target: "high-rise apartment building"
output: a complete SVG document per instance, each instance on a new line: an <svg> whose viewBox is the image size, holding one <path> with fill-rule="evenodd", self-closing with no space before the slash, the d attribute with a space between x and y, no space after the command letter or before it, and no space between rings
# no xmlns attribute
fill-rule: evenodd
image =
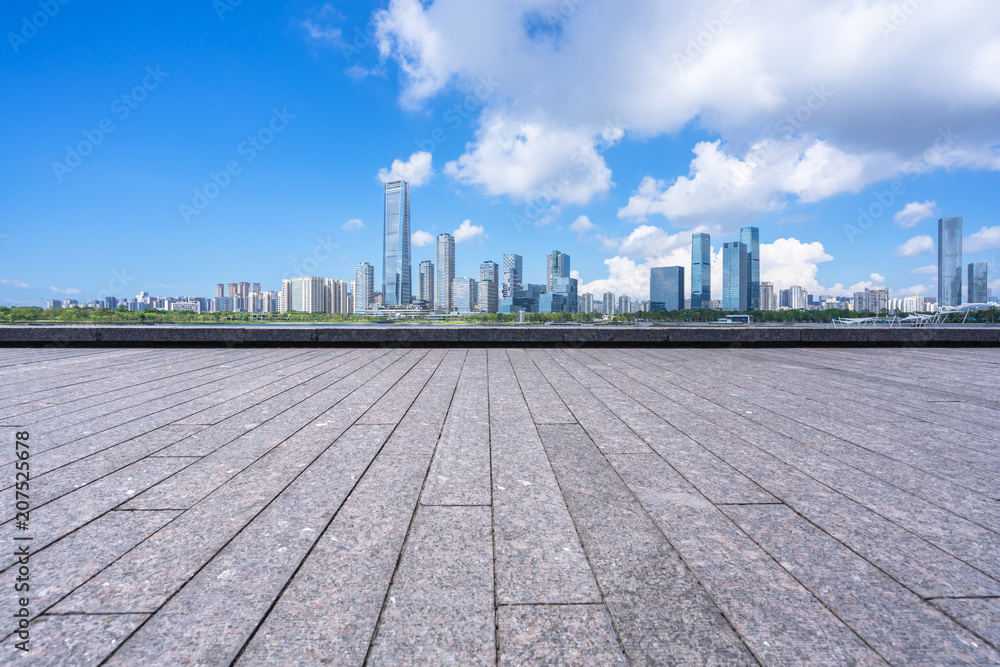
<svg viewBox="0 0 1000 667"><path fill-rule="evenodd" d="M490 281L499 284L499 266L491 260L486 260L480 265L479 270L478 281Z"/></svg>
<svg viewBox="0 0 1000 667"><path fill-rule="evenodd" d="M554 280L558 278L570 278L570 256L555 249L551 254L547 256L547 280L546 284L547 292L551 294L554 292Z"/></svg>
<svg viewBox="0 0 1000 667"><path fill-rule="evenodd" d="M354 312L359 313L368 310L374 299L374 267L367 262L363 262L355 268L355 278L353 287L354 303Z"/></svg>
<svg viewBox="0 0 1000 667"><path fill-rule="evenodd" d="M791 286L789 290L789 307L793 309L807 309L809 305L809 295L803 287L799 286Z"/></svg>
<svg viewBox="0 0 1000 667"><path fill-rule="evenodd" d="M516 293L522 289L523 271L523 260L522 256L515 254L503 254L502 292L501 297L505 299L515 297Z"/></svg>
<svg viewBox="0 0 1000 667"><path fill-rule="evenodd" d="M434 263L429 260L425 260L420 263L418 272L419 276L418 281L418 299L424 306L432 308L435 300L434 288L435 286Z"/></svg>
<svg viewBox="0 0 1000 667"><path fill-rule="evenodd" d="M579 312L589 314L594 312L594 297L592 293L588 292L580 295L580 299Z"/></svg>
<svg viewBox="0 0 1000 667"><path fill-rule="evenodd" d="M711 242L710 235L706 233L694 233L692 237L692 264L691 287L691 309L710 308L711 294Z"/></svg>
<svg viewBox="0 0 1000 667"><path fill-rule="evenodd" d="M762 282L760 285L760 310L776 311L778 308L773 283L769 282Z"/></svg>
<svg viewBox="0 0 1000 667"><path fill-rule="evenodd" d="M743 312L747 311L748 275L747 246L741 242L728 242L723 245L723 291L722 310L727 311Z"/></svg>
<svg viewBox="0 0 1000 667"><path fill-rule="evenodd" d="M453 310L452 287L455 276L455 239L449 234L445 233L438 236L436 250L436 274L435 286L437 291L434 304L436 309L449 313Z"/></svg>
<svg viewBox="0 0 1000 667"><path fill-rule="evenodd" d="M224 289L225 285L221 283L220 283L216 285L216 298L221 298L225 296Z"/></svg>
<svg viewBox="0 0 1000 667"><path fill-rule="evenodd" d="M607 316L614 316L616 313L616 298L614 293L610 292L604 292L602 302L603 314Z"/></svg>
<svg viewBox="0 0 1000 667"><path fill-rule="evenodd" d="M324 280L319 277L296 277L283 280L279 307L281 312L292 311L306 313L319 313L326 312L326 300L324 294Z"/></svg>
<svg viewBox="0 0 1000 667"><path fill-rule="evenodd" d="M968 294L967 303L987 303L988 295L988 262L976 262L968 264Z"/></svg>
<svg viewBox="0 0 1000 667"><path fill-rule="evenodd" d="M617 311L619 315L630 314L632 311L632 301L630 297L626 296L620 296L618 299Z"/></svg>
<svg viewBox="0 0 1000 667"><path fill-rule="evenodd" d="M938 225L938 306L960 306L962 298L962 217L939 218Z"/></svg>
<svg viewBox="0 0 1000 667"><path fill-rule="evenodd" d="M760 310L760 257L759 228L749 226L741 228L741 241L747 248L748 271L747 276L747 310Z"/></svg>
<svg viewBox="0 0 1000 667"><path fill-rule="evenodd" d="M411 306L412 301L410 251L410 210L409 187L407 182L402 180L385 183L385 204L383 274L382 286L383 302L386 306L394 308Z"/></svg>
<svg viewBox="0 0 1000 667"><path fill-rule="evenodd" d="M325 311L334 314L350 314L348 295L349 293L349 286L348 281L335 279L326 279L324 296L325 300Z"/></svg>
<svg viewBox="0 0 1000 667"><path fill-rule="evenodd" d="M656 267L650 269L650 311L664 311L683 310L685 303L685 279L683 267L676 266L672 267Z"/></svg>
<svg viewBox="0 0 1000 667"><path fill-rule="evenodd" d="M252 283L252 293L255 293L260 294L261 292L261 287L260 283Z"/></svg>

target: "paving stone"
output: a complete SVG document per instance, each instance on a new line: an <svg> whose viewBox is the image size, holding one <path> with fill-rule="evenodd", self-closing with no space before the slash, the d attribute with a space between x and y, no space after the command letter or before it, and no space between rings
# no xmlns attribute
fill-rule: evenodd
<svg viewBox="0 0 1000 667"><path fill-rule="evenodd" d="M757 658L765 664L882 664L882 659L874 653L847 627L763 550L734 525L730 519L700 494L656 455L617 455L610 458L612 464L675 549Z"/></svg>
<svg viewBox="0 0 1000 667"><path fill-rule="evenodd" d="M230 664L321 535L334 515L373 459L392 430L392 425L358 425L351 428L324 452L175 595L134 635L119 649L110 664L149 664L155 662L174 664ZM201 619L197 626L189 627L189 620L195 614Z"/></svg>
<svg viewBox="0 0 1000 667"><path fill-rule="evenodd" d="M626 656L632 665L704 663L738 665L756 664L755 660L716 606L584 431L579 426L539 426L540 434L577 527Z"/></svg>
<svg viewBox="0 0 1000 667"><path fill-rule="evenodd" d="M518 385L530 409L534 422L538 424L569 424L576 423L576 419L527 354L525 350L509 349L507 351L510 363L514 370Z"/></svg>
<svg viewBox="0 0 1000 667"><path fill-rule="evenodd" d="M147 618L147 614L75 615L45 615L35 620L31 627L32 639L28 656L31 667L69 667L98 665L137 627ZM13 656L14 647L12 638L6 641L3 650L5 656Z"/></svg>
<svg viewBox="0 0 1000 667"><path fill-rule="evenodd" d="M498 607L499 665L505 665L611 665L627 665L606 611L603 605L519 605Z"/></svg>
<svg viewBox="0 0 1000 667"><path fill-rule="evenodd" d="M409 663L434 665L479 665L494 664L496 655L492 553L489 507L422 506L418 508L373 641L368 664L394 664L404 655Z"/></svg>
<svg viewBox="0 0 1000 667"><path fill-rule="evenodd" d="M1000 597L992 598L969 599L955 598L944 598L932 600L932 604L960 624L991 644L995 650L1000 650ZM1000 664L1000 660L993 656L994 664Z"/></svg>
<svg viewBox="0 0 1000 667"><path fill-rule="evenodd" d="M772 506L725 507L724 511L747 533L869 645L891 664L938 665L951 663L974 664L1000 664L1000 655L869 563L786 507Z"/></svg>
<svg viewBox="0 0 1000 667"><path fill-rule="evenodd" d="M513 371L503 350L490 350L489 411L493 475L493 519L497 598L499 604L583 603L600 601L600 596L577 532L527 407L513 380Z"/></svg>

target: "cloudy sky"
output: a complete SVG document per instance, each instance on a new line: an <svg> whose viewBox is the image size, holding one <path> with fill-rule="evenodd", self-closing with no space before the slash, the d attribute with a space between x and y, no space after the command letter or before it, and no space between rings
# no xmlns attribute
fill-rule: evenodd
<svg viewBox="0 0 1000 667"><path fill-rule="evenodd" d="M411 182L414 264L433 257L433 237L444 231L456 234L458 274L475 276L480 262L513 251L523 255L528 282L544 282L544 256L554 248L569 253L584 290L647 297L650 266L690 265L690 233L707 230L717 251L747 223L761 228L762 279L820 294L846 294L866 285L887 285L897 294L936 295L936 220L942 216L964 216L965 261L991 261L991 287L1000 291L1000 18L993 0L840 0L793 4L760 0L631 0L547 0L339 2L204 0L169 3L68 3L45 15L40 3L14 0L0 8L5 39L0 60L1 117L8 132L0 174L0 298L10 304L114 294L213 295L215 282L252 281L274 290L289 274L350 278L358 261L381 265L382 181L402 177ZM712 289L722 292L718 265Z"/></svg>

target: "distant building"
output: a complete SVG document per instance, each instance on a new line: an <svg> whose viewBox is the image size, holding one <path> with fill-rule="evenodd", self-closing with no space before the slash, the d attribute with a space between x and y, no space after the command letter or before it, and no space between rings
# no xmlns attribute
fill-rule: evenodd
<svg viewBox="0 0 1000 667"><path fill-rule="evenodd" d="M552 253L547 256L547 276L546 289L549 294L554 293L554 280L558 278L570 278L570 256L555 249Z"/></svg>
<svg viewBox="0 0 1000 667"><path fill-rule="evenodd" d="M708 308L711 300L711 242L710 235L706 233L694 233L692 239L691 309Z"/></svg>
<svg viewBox="0 0 1000 667"><path fill-rule="evenodd" d="M890 308L889 299L889 290L886 286L881 288L867 288L862 292L855 292L853 302L854 310L858 312L869 312L877 315L883 312L888 312Z"/></svg>
<svg viewBox="0 0 1000 667"><path fill-rule="evenodd" d="M563 312L572 313L578 313L578 280L567 276L553 279L552 289L539 297L538 306L538 312L545 313Z"/></svg>
<svg viewBox="0 0 1000 667"><path fill-rule="evenodd" d="M807 309L809 302L809 295L803 287L799 286L791 286L790 291L790 307L793 309Z"/></svg>
<svg viewBox="0 0 1000 667"><path fill-rule="evenodd" d="M452 281L451 293L452 305L452 312L467 314L473 312L476 285L473 279L466 277L459 277Z"/></svg>
<svg viewBox="0 0 1000 667"><path fill-rule="evenodd" d="M579 312L589 314L594 312L594 298L592 293L588 292L580 295L579 308Z"/></svg>
<svg viewBox="0 0 1000 667"><path fill-rule="evenodd" d="M685 276L683 267L675 266L673 267L656 267L650 269L650 301L649 310L654 311L671 311L684 309L685 295Z"/></svg>
<svg viewBox="0 0 1000 667"><path fill-rule="evenodd" d="M409 185L405 180L385 183L385 204L383 274L382 287L383 301L389 308L408 307L412 302L412 276L410 260L411 242Z"/></svg>
<svg viewBox="0 0 1000 667"><path fill-rule="evenodd" d="M436 292L434 303L436 309L449 313L453 310L452 293L452 288L455 277L455 245L454 238L449 234L445 233L438 236L436 248L436 269L437 273L435 282Z"/></svg>
<svg viewBox="0 0 1000 667"><path fill-rule="evenodd" d="M604 292L602 302L604 315L609 316L614 316L616 313L616 298L614 293L610 292Z"/></svg>
<svg viewBox="0 0 1000 667"><path fill-rule="evenodd" d="M119 303L119 299L113 296L109 296L104 298L104 307L111 310L117 309Z"/></svg>
<svg viewBox="0 0 1000 667"><path fill-rule="evenodd" d="M491 280L482 280L477 283L477 305L480 311L484 313L497 313L499 304L499 287L498 283Z"/></svg>
<svg viewBox="0 0 1000 667"><path fill-rule="evenodd" d="M367 262L361 262L355 269L355 278L352 290L354 297L354 313L360 313L369 309L374 300L374 267Z"/></svg>
<svg viewBox="0 0 1000 667"><path fill-rule="evenodd" d="M284 312L293 311L303 313L326 313L326 303L323 277L296 277L282 280L282 287Z"/></svg>
<svg viewBox="0 0 1000 667"><path fill-rule="evenodd" d="M747 261L748 265L747 276L747 311L761 310L760 287L760 253L759 228L749 226L741 228L741 241L747 248Z"/></svg>
<svg viewBox="0 0 1000 667"><path fill-rule="evenodd" d="M962 301L962 217L939 218L938 226L938 306L960 306Z"/></svg>
<svg viewBox="0 0 1000 667"><path fill-rule="evenodd" d="M216 298L220 298L225 296L224 291L225 284L220 283L216 285Z"/></svg>
<svg viewBox="0 0 1000 667"><path fill-rule="evenodd" d="M778 309L773 283L769 282L762 282L760 285L760 310L775 311Z"/></svg>
<svg viewBox="0 0 1000 667"><path fill-rule="evenodd" d="M46 303L46 310L62 309L62 300L48 300Z"/></svg>
<svg viewBox="0 0 1000 667"><path fill-rule="evenodd" d="M229 297L218 297L213 300L213 312L233 312L233 298ZM143 310L146 308L132 308L130 303L129 310Z"/></svg>
<svg viewBox="0 0 1000 667"><path fill-rule="evenodd" d="M507 299L514 297L516 293L522 289L523 271L523 260L522 256L515 254L503 254L503 261L502 286L501 298Z"/></svg>
<svg viewBox="0 0 1000 667"><path fill-rule="evenodd" d="M324 306L325 312L333 314L349 314L351 313L348 295L349 295L349 285L348 281L336 279L328 279L324 281Z"/></svg>
<svg viewBox="0 0 1000 667"><path fill-rule="evenodd" d="M193 301L175 301L169 304L167 310L172 311L190 311L200 315L202 311L200 303Z"/></svg>
<svg viewBox="0 0 1000 667"><path fill-rule="evenodd" d="M968 264L968 303L986 303L989 297L988 292L988 262L976 262Z"/></svg>
<svg viewBox="0 0 1000 667"><path fill-rule="evenodd" d="M626 296L621 296L618 298L617 309L617 314L621 315L630 314L632 311L632 302L630 297Z"/></svg>
<svg viewBox="0 0 1000 667"><path fill-rule="evenodd" d="M745 312L747 308L748 280L747 246L741 242L728 242L723 245L723 292L722 309L728 311Z"/></svg>
<svg viewBox="0 0 1000 667"><path fill-rule="evenodd" d="M434 301L435 273L434 263L429 260L425 260L420 263L418 271L418 300L427 308L433 308Z"/></svg>

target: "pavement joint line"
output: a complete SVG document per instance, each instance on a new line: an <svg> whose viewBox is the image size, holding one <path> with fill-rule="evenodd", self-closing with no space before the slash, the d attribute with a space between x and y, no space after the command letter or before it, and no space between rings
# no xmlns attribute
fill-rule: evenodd
<svg viewBox="0 0 1000 667"><path fill-rule="evenodd" d="M262 507L251 517L223 544L216 550L214 554L203 563L192 573L190 577L167 597L153 612L149 612L149 617L145 619L126 636L117 643L112 651L105 656L101 663L103 665L115 655L115 653L146 625L147 622L161 610L179 593L210 563L234 540L258 517L283 493L321 456L336 444L336 439L321 450L309 463L304 466ZM406 352L391 362L386 367L382 369L371 378L368 381L376 377L396 363L406 357ZM367 382L357 387L348 394L337 401L334 405L338 404L355 392L363 388ZM306 424L304 424L292 434L283 440L282 443L299 432L305 429L311 421ZM386 356L387 353L380 356L361 367L366 367L377 360ZM361 416L360 414L357 419L343 432L345 432L359 420ZM280 443L267 451L269 453L282 444ZM242 647L240 652L234 660L234 664L242 653ZM179 517L183 515L183 513L166 524L168 525L174 521ZM258 623L255 629L263 622L263 617ZM259 457L253 462L255 463L263 457ZM399 379L391 385L395 386ZM294 578L294 574L289 579L289 581ZM274 600L272 602L271 608L273 608ZM419 357L414 364L419 362ZM390 386L383 395L392 387ZM289 584L286 580L285 587ZM217 487L212 493L219 489ZM362 369L356 369L356 372ZM285 590L283 586L282 592ZM275 600L279 599L276 596ZM261 456L266 456L266 452L265 454ZM316 545L314 541L313 546ZM357 480L354 485L356 486Z"/></svg>

